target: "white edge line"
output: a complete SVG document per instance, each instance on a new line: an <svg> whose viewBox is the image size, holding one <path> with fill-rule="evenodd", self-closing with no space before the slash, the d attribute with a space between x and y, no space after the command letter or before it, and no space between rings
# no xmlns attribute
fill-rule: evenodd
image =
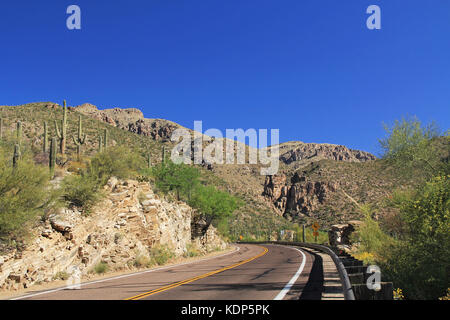
<svg viewBox="0 0 450 320"><path fill-rule="evenodd" d="M191 264L213 259L225 256L238 252L240 249L240 247L236 246L236 249L231 252L226 253L221 255L200 259L195 261L182 263L174 265L169 266L165 266L149 270L142 271L128 274L109 278L97 280L92 281L79 284L79 288L92 284L110 281L113 280L149 273L161 270L173 268L180 266ZM6 300L19 300L28 298L44 294L47 294L56 292L67 289L70 289L74 287L74 284L69 286L62 287L55 289L49 290L23 296L12 298Z"/></svg>
<svg viewBox="0 0 450 320"><path fill-rule="evenodd" d="M301 264L299 268L295 274L285 286L278 294L273 300L282 300L285 296L290 290L294 283L295 283L302 272L305 266L306 262L306 257L302 250L296 248L284 246L287 248L293 249L299 251L302 255L303 259Z"/></svg>

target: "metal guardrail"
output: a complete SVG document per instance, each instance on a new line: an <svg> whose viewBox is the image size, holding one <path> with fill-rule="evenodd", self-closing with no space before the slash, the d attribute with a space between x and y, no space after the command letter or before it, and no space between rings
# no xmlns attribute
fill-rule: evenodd
<svg viewBox="0 0 450 320"><path fill-rule="evenodd" d="M332 259L335 264L339 274L343 288L344 292L344 296L345 300L355 300L355 296L346 270L343 263L337 255L331 248L324 245L315 244L309 243L293 242L271 241L265 242L240 242L238 243L259 244L264 244L264 243L285 245L296 246L308 248L317 250L325 253L331 256Z"/></svg>

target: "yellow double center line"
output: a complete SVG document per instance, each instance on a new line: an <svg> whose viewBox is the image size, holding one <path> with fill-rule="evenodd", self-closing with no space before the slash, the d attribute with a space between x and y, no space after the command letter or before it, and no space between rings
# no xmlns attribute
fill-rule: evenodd
<svg viewBox="0 0 450 320"><path fill-rule="evenodd" d="M168 290L172 289L176 287L196 281L207 277L239 266L247 263L260 257L264 255L268 252L268 248L262 247L264 250L263 252L253 257L235 264L225 267L221 269L210 272L196 277L181 281L156 289L125 299L126 300L137 300Z"/></svg>

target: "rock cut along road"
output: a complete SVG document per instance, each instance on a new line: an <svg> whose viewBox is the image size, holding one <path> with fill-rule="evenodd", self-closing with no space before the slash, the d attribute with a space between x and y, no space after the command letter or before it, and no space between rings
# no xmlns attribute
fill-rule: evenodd
<svg viewBox="0 0 450 320"><path fill-rule="evenodd" d="M323 290L323 277L322 258L318 255L301 248L277 245L264 245L238 244L236 250L231 253L190 263L170 266L81 284L81 288L77 290L62 288L29 294L16 299L59 300L150 300L228 300L321 299Z"/></svg>

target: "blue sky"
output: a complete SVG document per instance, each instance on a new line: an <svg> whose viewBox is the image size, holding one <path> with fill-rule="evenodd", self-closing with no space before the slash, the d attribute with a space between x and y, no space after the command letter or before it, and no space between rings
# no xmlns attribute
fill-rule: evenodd
<svg viewBox="0 0 450 320"><path fill-rule="evenodd" d="M390 123L404 115L417 115L424 123L435 119L444 130L450 128L450 1L360 0L229 0L225 1L209 0L117 0L27 1L17 0L0 3L0 105L14 105L39 101L61 102L65 98L71 106L89 102L101 108L122 107L139 107L148 118L166 118L193 129L193 120L202 120L204 130L208 128L255 128L280 129L280 141L329 142L378 153L377 139L383 136L382 121ZM66 28L66 8L73 3L81 7L82 30L71 31ZM374 3L381 7L382 30L368 30L366 26L366 7Z"/></svg>

